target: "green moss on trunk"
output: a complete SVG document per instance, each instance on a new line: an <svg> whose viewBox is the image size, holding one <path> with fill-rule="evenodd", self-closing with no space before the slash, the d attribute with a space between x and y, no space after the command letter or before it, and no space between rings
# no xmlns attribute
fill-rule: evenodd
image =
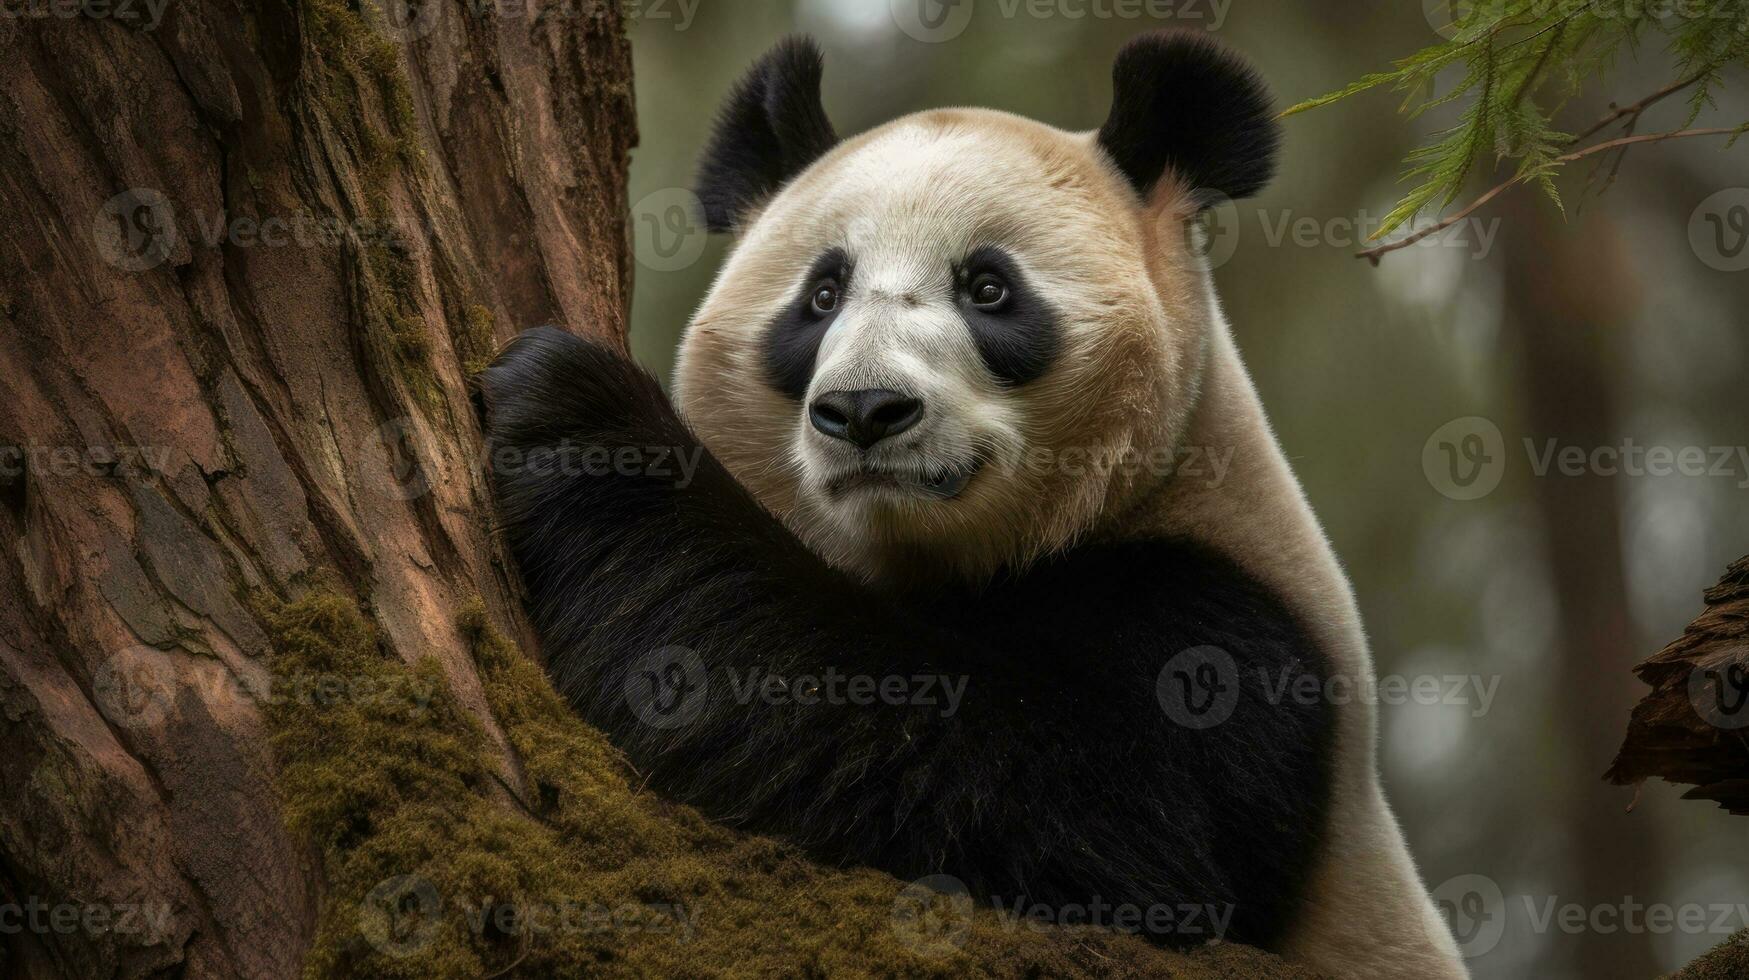
<svg viewBox="0 0 1749 980"><path fill-rule="evenodd" d="M622 757L559 698L542 671L491 627L478 603L462 611L456 625L472 650L490 707L520 761L529 792L512 801L480 727L456 702L434 660L408 666L381 651L373 629L352 599L319 590L264 613L274 637L276 692L267 712L281 763L286 818L320 850L326 883L324 906L306 968L309 976L436 977L595 975L689 975L1057 976L1300 977L1308 975L1244 947L1215 946L1190 956L1171 955L1130 937L1089 929L1042 930L939 900L922 911L904 897L904 884L875 871L822 869L779 842L729 831L641 790Z"/></svg>
<svg viewBox="0 0 1749 980"><path fill-rule="evenodd" d="M303 0L311 37L307 87L317 110L338 135L355 160L364 200L359 204L364 233L356 244L363 250L362 310L371 357L397 372L416 401L428 412L440 412L444 406L442 389L431 361L430 341L418 294L418 269L390 203L391 184L397 176L419 175L424 162L411 88L400 66L398 46L343 0Z"/></svg>
<svg viewBox="0 0 1749 980"><path fill-rule="evenodd" d="M456 344L465 376L471 380L488 367L496 349L496 317L485 305L476 303L468 306L465 313L462 333L456 339Z"/></svg>

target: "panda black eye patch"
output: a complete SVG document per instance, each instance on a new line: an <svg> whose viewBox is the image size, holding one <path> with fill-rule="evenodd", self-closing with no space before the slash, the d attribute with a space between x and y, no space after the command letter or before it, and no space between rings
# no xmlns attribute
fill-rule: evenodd
<svg viewBox="0 0 1749 980"><path fill-rule="evenodd" d="M993 245L977 248L954 268L959 307L986 368L1005 386L1018 386L1036 379L1050 366L1060 346L1060 320L1055 310L1029 286L1017 263L1006 251Z"/></svg>
<svg viewBox="0 0 1749 980"><path fill-rule="evenodd" d="M796 292L785 304L765 331L763 358L768 382L777 390L797 401L803 400L814 370L816 356L824 335L842 309L853 271L851 260L843 248L834 248L819 256L811 265Z"/></svg>

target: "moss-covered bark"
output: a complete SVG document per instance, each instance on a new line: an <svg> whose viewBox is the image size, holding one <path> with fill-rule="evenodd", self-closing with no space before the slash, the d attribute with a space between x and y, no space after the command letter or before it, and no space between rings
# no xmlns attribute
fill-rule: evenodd
<svg viewBox="0 0 1749 980"><path fill-rule="evenodd" d="M522 642L531 638L494 542L465 380L520 323L568 322L616 337L630 288L624 228L625 163L633 137L628 52L615 7L546 20L438 1L412 32L386 33L373 5L336 0L193 0L90 15L0 17L0 377L0 512L0 899L82 912L145 905L157 914L150 929L27 929L0 935L0 975L286 977L300 972L332 887L307 837L284 820L299 809L271 746L260 694L270 682L274 648L252 596L296 597L321 580L367 602L385 655L430 663L513 783L521 779L448 612L477 595Z"/></svg>
<svg viewBox="0 0 1749 980"><path fill-rule="evenodd" d="M556 321L618 339L629 289L624 167L633 138L628 53L615 7L583 4L543 18L433 0L414 32L388 37L370 10L341 0L188 0L151 25L112 18L0 19L0 393L0 896L84 913L145 906L149 929L28 929L0 934L0 974L54 977L525 976L698 973L1299 976L1264 954L1229 946L1180 957L1105 931L1035 929L914 893L880 873L819 869L778 843L728 832L647 792L608 744L566 710L528 655L534 642L496 542L465 380L518 325ZM516 913L565 917L531 925Z"/></svg>
<svg viewBox="0 0 1749 980"><path fill-rule="evenodd" d="M455 625L472 650L491 711L520 761L529 791L505 805L503 789L511 784L474 720L454 699L434 662L407 664L385 657L357 605L333 593L315 592L268 615L275 644L274 672L288 690L306 689L300 677L349 677L369 696L293 699L274 704L269 712L292 824L322 850L329 892L307 968L312 976L473 977L506 973L534 977L564 975L585 966L598 975L674 976L765 975L1298 977L1304 975L1242 946L1211 947L1188 957L1169 954L1134 938L1095 929L1042 929L936 898L924 911L903 883L874 872L821 870L778 842L731 833L637 788L637 778L607 742L568 711L538 668L491 627L481 603L463 608Z"/></svg>

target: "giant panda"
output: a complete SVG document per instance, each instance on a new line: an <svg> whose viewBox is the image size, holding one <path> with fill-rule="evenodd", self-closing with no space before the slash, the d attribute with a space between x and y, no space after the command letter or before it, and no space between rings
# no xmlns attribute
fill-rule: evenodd
<svg viewBox="0 0 1749 980"><path fill-rule="evenodd" d="M671 401L624 353L548 327L522 333L479 380L500 516L555 683L664 792L725 823L791 840L821 860L955 882L979 900L1017 909L1221 909L1192 929L1181 915L1143 918L1150 939L1177 948L1217 938L1265 946L1335 976L1453 978L1467 973L1417 874L1375 773L1375 714L1365 702L1282 694L1370 676L1370 658L1350 588L1271 431L1218 303L1193 228L1210 201L1253 195L1272 175L1278 136L1265 87L1247 64L1202 34L1163 32L1138 36L1117 56L1111 113L1097 132L1070 132L983 108L925 111L841 140L821 106L822 55L811 39L788 39L763 56L727 97L700 168L697 194L710 229L735 235L735 247L683 336Z"/></svg>

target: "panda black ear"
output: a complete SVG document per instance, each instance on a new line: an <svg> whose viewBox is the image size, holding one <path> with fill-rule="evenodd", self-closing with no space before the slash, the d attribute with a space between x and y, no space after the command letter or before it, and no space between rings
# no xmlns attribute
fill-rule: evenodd
<svg viewBox="0 0 1749 980"><path fill-rule="evenodd" d="M1152 32L1133 39L1119 53L1113 68L1114 94L1110 115L1098 133L1098 141L1144 198L1168 167L1193 189L1217 191L1233 199L1248 197L1266 185L1274 171L1280 131L1271 109L1271 97L1260 76L1246 61L1201 31L1176 30Z"/></svg>
<svg viewBox="0 0 1749 980"><path fill-rule="evenodd" d="M746 215L836 144L839 140L822 106L820 92L824 57L813 38L800 34L780 41L747 71L720 108L714 130L701 161L696 187L710 231L732 231Z"/></svg>

